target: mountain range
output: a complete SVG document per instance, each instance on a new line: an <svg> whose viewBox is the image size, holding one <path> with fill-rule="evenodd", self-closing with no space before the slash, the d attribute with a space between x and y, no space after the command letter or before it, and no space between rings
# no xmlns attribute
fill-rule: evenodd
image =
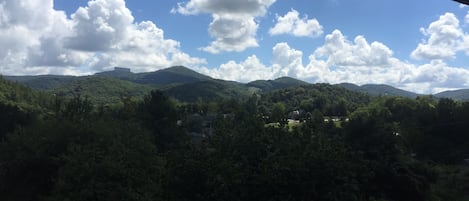
<svg viewBox="0 0 469 201"><path fill-rule="evenodd" d="M266 93L275 90L298 86L313 85L310 83L288 77L283 77L272 80L258 80L247 83L242 83L217 79L204 75L182 66L176 66L152 72L138 73L133 73L129 68L117 67L114 70L97 73L93 75L85 76L40 75L38 76L4 76L5 79L13 81L37 90L51 92L65 96L72 96L79 93L79 94L91 97L98 103L108 103L117 101L120 96L140 97L154 89L159 89L181 101L190 102L201 100L212 100L224 97L246 97L254 93ZM374 96L399 96L403 97L414 98L421 95L416 93L381 84L367 84L361 86L349 83L335 84L335 86L344 88L352 91L365 93ZM460 100L469 100L469 89L453 91L447 91L432 95L437 98L450 98Z"/></svg>

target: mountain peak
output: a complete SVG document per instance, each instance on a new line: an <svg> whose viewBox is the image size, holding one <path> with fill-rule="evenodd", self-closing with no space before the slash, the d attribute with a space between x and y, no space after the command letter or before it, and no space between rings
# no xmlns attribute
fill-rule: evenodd
<svg viewBox="0 0 469 201"><path fill-rule="evenodd" d="M195 72L195 71L188 68L184 66L171 66L173 67L170 67L166 68L160 70L162 71L178 71L176 72L181 71L188 71Z"/></svg>
<svg viewBox="0 0 469 201"><path fill-rule="evenodd" d="M213 80L213 78L199 73L193 70L183 66L174 66L171 67L152 72L146 73L140 73L139 76L140 77L137 82L145 84L158 84L156 85L165 84L172 84L191 83L201 81Z"/></svg>
<svg viewBox="0 0 469 201"><path fill-rule="evenodd" d="M280 77L274 80L258 80L247 83L247 86L261 89L263 91L269 91L291 87L305 85L309 85L309 83L296 79L289 77Z"/></svg>
<svg viewBox="0 0 469 201"><path fill-rule="evenodd" d="M272 81L274 81L275 82L287 84L298 85L306 85L311 84L304 81L296 79L291 77L283 76L284 77L280 77Z"/></svg>

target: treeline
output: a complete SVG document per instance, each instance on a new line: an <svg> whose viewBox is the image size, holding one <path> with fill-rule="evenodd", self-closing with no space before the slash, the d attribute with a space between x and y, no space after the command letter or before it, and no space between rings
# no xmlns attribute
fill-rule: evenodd
<svg viewBox="0 0 469 201"><path fill-rule="evenodd" d="M363 94L355 95L346 91L335 92L328 84L313 90L302 88L283 90L260 96L254 95L245 100L233 99L181 104L159 91L153 91L140 102L123 97L120 105L107 107L94 105L85 97L78 95L71 99L61 99L51 96L46 104L39 104L43 110L30 110L3 100L0 104L0 139L0 200L12 201L113 200L258 200L359 200L368 201L469 200L469 171L463 160L469 157L469 104L445 99L437 100L427 97L412 99L389 97L371 98ZM279 126L267 126L274 116L285 119L289 110L303 110L305 114L304 121L291 129L287 123ZM340 122L324 121L325 116L339 114L348 117ZM192 134L196 130L205 134L203 141L195 141ZM282 104L286 112L273 114ZM209 128L212 132L203 133L201 127Z"/></svg>

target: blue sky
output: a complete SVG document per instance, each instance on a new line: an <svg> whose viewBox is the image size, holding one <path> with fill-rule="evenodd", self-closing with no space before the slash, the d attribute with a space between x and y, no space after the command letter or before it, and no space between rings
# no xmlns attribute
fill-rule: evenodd
<svg viewBox="0 0 469 201"><path fill-rule="evenodd" d="M135 72L152 71L175 65L183 65L213 77L244 82L260 79L273 79L283 76L290 76L313 83L320 82L334 83L349 82L357 84L378 83L423 93L433 93L450 89L469 88L469 8L449 0L417 0L413 1L395 0L192 0L182 1L173 0L151 1L97 0L46 0L39 2L35 0L0 0L0 46L7 47L0 51L0 74L68 74L83 75L111 69L115 66L128 66Z"/></svg>

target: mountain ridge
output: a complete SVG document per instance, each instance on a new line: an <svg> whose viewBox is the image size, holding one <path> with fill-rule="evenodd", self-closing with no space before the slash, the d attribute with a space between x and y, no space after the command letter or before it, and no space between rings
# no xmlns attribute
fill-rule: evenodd
<svg viewBox="0 0 469 201"><path fill-rule="evenodd" d="M460 89L458 90L454 90L444 91L433 95L436 97L439 98L449 98L457 100L461 100L468 101L469 99L469 89Z"/></svg>
<svg viewBox="0 0 469 201"><path fill-rule="evenodd" d="M26 76L3 76L4 78L27 86L37 90L46 90L55 91L59 88L64 86L71 85L84 77L103 78L110 78L114 80L107 80L121 87L132 85L134 88L140 85L144 88L146 87L164 90L171 94L181 94L180 97L190 97L189 100L194 100L198 92L205 94L209 97L213 98L224 95L238 93L238 95L243 95L255 93L265 93L275 90L306 85L311 85L311 83L289 77L281 77L271 80L257 80L246 83L216 79L183 66L175 66L150 72L133 73L130 68L120 67L115 67L114 70L99 72L92 75L86 76L48 75ZM420 94L400 89L389 85L381 84L366 84L361 86L350 83L341 83L336 85L352 91L366 93L373 96L397 96L413 98L427 94ZM451 98L457 100L469 100L469 89L461 89L463 90L447 91L441 92L433 95L437 98ZM203 86L213 89L219 89L223 92L208 92ZM191 96L181 92L185 87ZM125 81L130 83L121 83L115 80ZM243 92L248 90L248 93Z"/></svg>
<svg viewBox="0 0 469 201"><path fill-rule="evenodd" d="M361 92L369 94L375 96L398 96L410 98L415 98L419 96L423 96L425 94L419 94L412 92L400 89L389 85L381 84L367 84L361 85L361 86L350 83L342 83L340 84L336 84L349 90Z"/></svg>

